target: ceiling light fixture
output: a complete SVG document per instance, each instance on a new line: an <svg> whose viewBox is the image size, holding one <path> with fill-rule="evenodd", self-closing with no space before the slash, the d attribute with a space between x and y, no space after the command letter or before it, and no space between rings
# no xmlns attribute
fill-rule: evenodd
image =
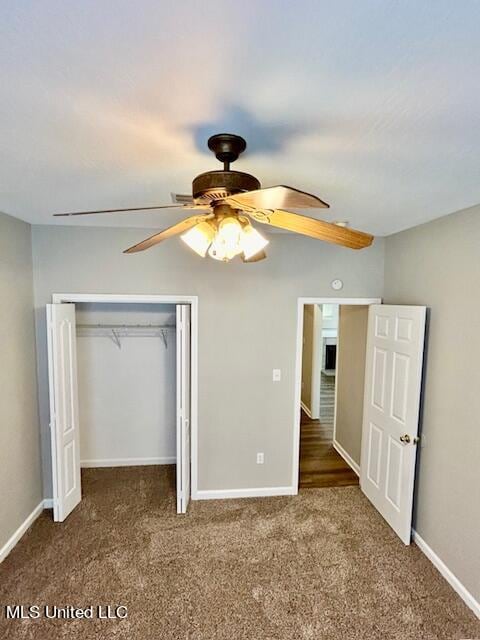
<svg viewBox="0 0 480 640"><path fill-rule="evenodd" d="M264 238L246 219L241 221L235 216L227 216L218 221L214 220L201 222L185 233L181 235L181 239L194 251L203 258L207 254L216 260L228 262L236 256L242 254L247 261L264 249L269 241Z"/></svg>

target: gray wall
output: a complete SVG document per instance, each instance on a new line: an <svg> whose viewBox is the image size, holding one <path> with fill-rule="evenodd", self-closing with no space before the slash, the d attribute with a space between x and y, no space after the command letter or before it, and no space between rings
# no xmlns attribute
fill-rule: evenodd
<svg viewBox="0 0 480 640"><path fill-rule="evenodd" d="M337 396L336 421L336 440L359 466L360 462L363 410L367 328L368 322L368 306L342 305L339 312L338 345L336 374Z"/></svg>
<svg viewBox="0 0 480 640"><path fill-rule="evenodd" d="M297 297L335 295L329 284L336 277L345 281L341 296L362 297L382 296L383 288L383 241L379 238L372 248L356 252L305 238L281 234L272 235L268 259L257 264L223 263L197 257L176 238L141 254L124 255L121 250L147 236L149 230L135 229L37 226L33 228L33 238L40 402L46 496L51 495L49 452L45 318L45 306L54 292L189 294L199 296L199 488L203 490L256 487L291 486L294 407L294 379ZM272 368L282 369L282 382L272 383ZM265 452L265 465L256 465L257 451Z"/></svg>
<svg viewBox="0 0 480 640"><path fill-rule="evenodd" d="M478 497L480 482L480 379L479 374L480 352L480 208L478 206L389 237L386 243L385 302L395 304L421 304L430 307L430 319L424 401L422 437L417 483L415 529L476 598L480 600L480 555L478 551L480 524L480 501Z"/></svg>
<svg viewBox="0 0 480 640"><path fill-rule="evenodd" d="M0 213L0 438L0 549L41 501L43 496L41 481L41 466L37 398L32 269L30 225Z"/></svg>

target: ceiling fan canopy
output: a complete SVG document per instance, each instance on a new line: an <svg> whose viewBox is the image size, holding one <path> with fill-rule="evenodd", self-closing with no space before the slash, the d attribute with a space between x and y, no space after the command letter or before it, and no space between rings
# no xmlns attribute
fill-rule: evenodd
<svg viewBox="0 0 480 640"><path fill-rule="evenodd" d="M282 185L262 189L259 180L254 176L247 173L232 170L230 166L246 148L246 141L238 135L223 133L212 136L208 141L208 146L223 165L223 169L203 173L194 178L192 185L192 197L178 196L180 204L60 213L55 216L68 216L178 208L193 210L197 213L125 250L125 253L135 253L149 248L173 236L181 234L181 239L201 257L208 255L214 259L227 262L239 254L244 262L257 262L267 257L264 250L268 242L250 222L254 221L354 249L359 249L369 246L373 240L373 235L288 211L283 209L328 208L328 204L316 196Z"/></svg>
<svg viewBox="0 0 480 640"><path fill-rule="evenodd" d="M246 141L239 136L232 134L218 134L209 138L208 143L209 148L224 166L223 170L216 170L203 173L194 178L192 185L193 200L202 203L208 204L223 200L232 194L250 191L259 190L261 185L258 179L252 175L242 172L231 170L230 166L246 148Z"/></svg>

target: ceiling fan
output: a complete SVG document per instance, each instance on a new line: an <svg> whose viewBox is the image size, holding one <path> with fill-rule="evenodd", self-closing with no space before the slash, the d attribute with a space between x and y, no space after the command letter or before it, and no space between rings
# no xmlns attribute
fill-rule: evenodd
<svg viewBox="0 0 480 640"><path fill-rule="evenodd" d="M247 173L231 170L230 166L246 148L246 141L238 135L222 133L209 137L208 146L223 165L223 169L202 173L193 180L192 197L177 196L182 203L155 206L60 213L54 216L68 216L178 208L194 211L193 215L125 250L124 253L133 253L145 250L177 234L181 234L181 239L201 257L208 255L217 260L228 261L238 255L246 262L256 262L266 257L265 248L268 242L251 224L250 220L354 249L360 249L369 246L374 238L369 234L332 223L287 211L283 208L328 208L329 205L316 196L282 185L262 189L258 179Z"/></svg>

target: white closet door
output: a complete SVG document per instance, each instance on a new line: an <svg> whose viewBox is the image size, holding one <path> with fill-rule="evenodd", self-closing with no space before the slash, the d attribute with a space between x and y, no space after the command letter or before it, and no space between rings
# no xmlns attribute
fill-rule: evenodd
<svg viewBox="0 0 480 640"><path fill-rule="evenodd" d="M54 500L54 520L62 522L81 500L81 490L79 434L76 346L75 306L71 304L48 304L47 310L50 416L50 423L52 446L52 469Z"/></svg>
<svg viewBox="0 0 480 640"><path fill-rule="evenodd" d="M191 351L190 305L177 305L176 309L177 319L176 329L177 357L177 476L177 513L186 513L190 497L190 462L191 458L190 449L190 417L191 395L190 387Z"/></svg>
<svg viewBox="0 0 480 640"><path fill-rule="evenodd" d="M406 545L410 543L415 469L424 347L426 308L421 306L370 305L367 338L364 408L360 475L361 489Z"/></svg>

